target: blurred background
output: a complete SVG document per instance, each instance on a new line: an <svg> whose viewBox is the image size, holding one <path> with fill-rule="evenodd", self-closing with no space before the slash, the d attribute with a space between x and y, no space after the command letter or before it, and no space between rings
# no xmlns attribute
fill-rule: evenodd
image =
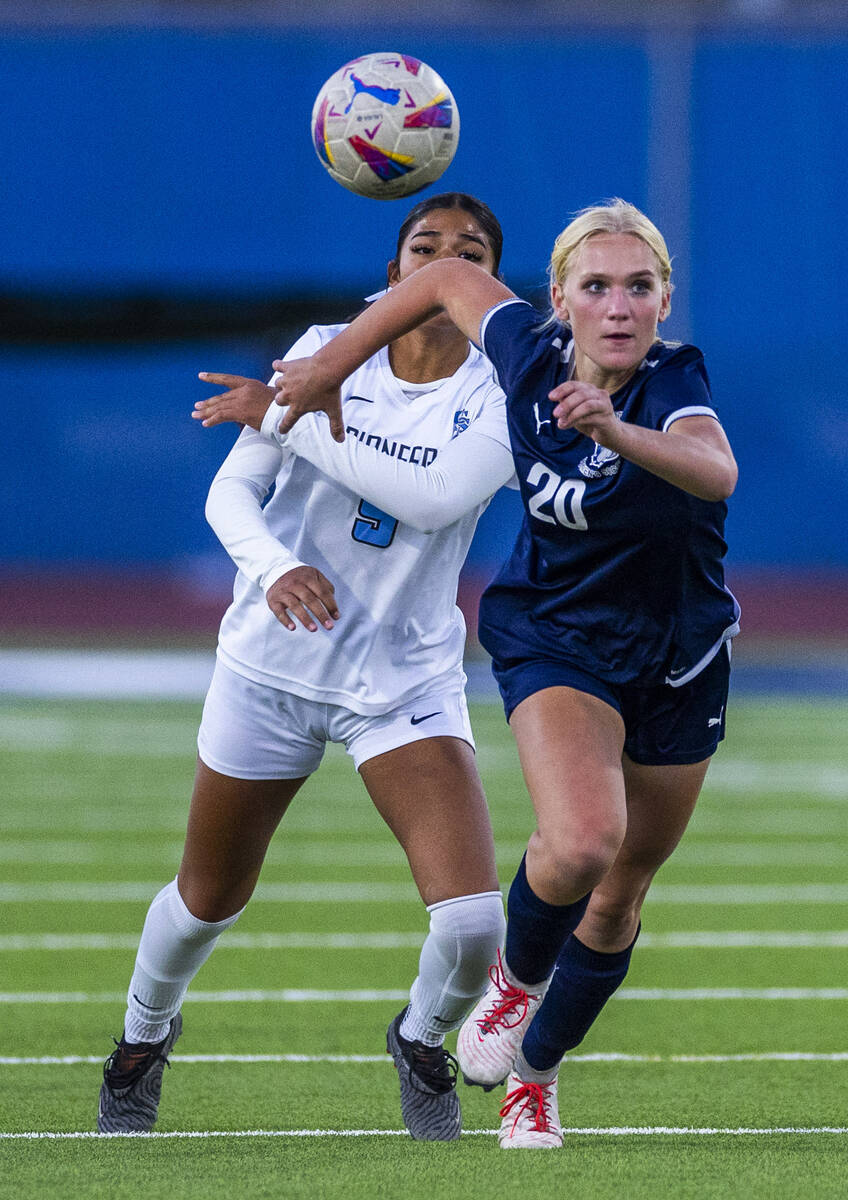
<svg viewBox="0 0 848 1200"><path fill-rule="evenodd" d="M401 220L415 201L442 189L472 191L494 208L505 230L505 281L528 300L545 305L545 267L553 239L577 208L617 194L641 206L664 231L674 258L676 290L665 336L697 342L706 354L717 407L734 445L741 471L728 526L730 583L744 607L737 680L842 691L848 686L848 387L841 361L848 322L848 244L843 213L848 159L848 14L841 3L756 0L677 3L430 0L424 7L380 0L214 3L205 1L1 4L0 348L8 449L0 462L0 689L25 688L34 662L11 652L41 647L208 649L231 592L233 568L202 517L208 484L236 435L233 426L204 432L189 416L194 401L210 393L195 378L200 369L261 376L308 324L340 320L383 283ZM371 202L340 189L319 165L308 134L312 100L321 84L342 62L371 50L397 50L422 58L443 76L456 96L462 123L458 154L442 180L410 201ZM476 595L508 551L519 519L516 495L501 494L483 519L464 575L461 599L473 638Z"/></svg>

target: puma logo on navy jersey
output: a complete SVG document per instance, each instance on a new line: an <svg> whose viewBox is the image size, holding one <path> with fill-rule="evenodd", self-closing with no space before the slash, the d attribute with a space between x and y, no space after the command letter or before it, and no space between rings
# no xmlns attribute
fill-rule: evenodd
<svg viewBox="0 0 848 1200"><path fill-rule="evenodd" d="M540 433L543 425L547 425L552 428L552 421L551 416L543 420L540 416L538 402L534 402L533 409L537 427L536 432L537 436Z"/></svg>

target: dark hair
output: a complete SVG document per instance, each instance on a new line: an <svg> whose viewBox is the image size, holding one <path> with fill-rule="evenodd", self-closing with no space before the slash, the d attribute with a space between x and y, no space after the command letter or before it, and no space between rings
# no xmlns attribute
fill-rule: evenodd
<svg viewBox="0 0 848 1200"><path fill-rule="evenodd" d="M432 210L461 209L474 218L489 239L494 256L494 274L498 275L503 246L503 233L499 222L488 206L469 194L458 192L449 192L431 196L419 202L409 213L399 229L395 261L399 259L405 241L412 227Z"/></svg>

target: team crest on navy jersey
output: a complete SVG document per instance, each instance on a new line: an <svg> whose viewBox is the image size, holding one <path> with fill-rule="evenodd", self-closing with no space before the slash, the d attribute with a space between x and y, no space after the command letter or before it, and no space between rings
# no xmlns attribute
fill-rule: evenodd
<svg viewBox="0 0 848 1200"><path fill-rule="evenodd" d="M592 454L581 460L577 468L584 477L593 479L612 476L618 473L622 464L619 454L595 443Z"/></svg>
<svg viewBox="0 0 848 1200"><path fill-rule="evenodd" d="M451 437L454 438L469 428L470 420L467 409L462 409L455 412L453 422L453 429Z"/></svg>

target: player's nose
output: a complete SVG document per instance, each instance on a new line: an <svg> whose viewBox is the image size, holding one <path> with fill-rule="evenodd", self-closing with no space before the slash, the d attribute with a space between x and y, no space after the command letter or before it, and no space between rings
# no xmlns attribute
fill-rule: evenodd
<svg viewBox="0 0 848 1200"><path fill-rule="evenodd" d="M607 311L608 315L618 317L629 315L629 307L626 294L625 289L612 287L609 291L607 301Z"/></svg>

